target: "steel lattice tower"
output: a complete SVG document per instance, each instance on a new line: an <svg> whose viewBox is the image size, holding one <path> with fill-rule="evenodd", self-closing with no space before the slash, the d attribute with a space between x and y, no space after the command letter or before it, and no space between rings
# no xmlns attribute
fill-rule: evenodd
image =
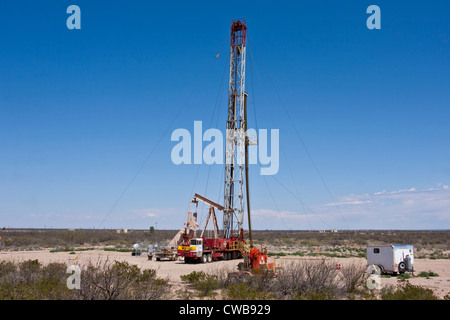
<svg viewBox="0 0 450 320"><path fill-rule="evenodd" d="M231 24L230 68L229 79L229 91L228 114L226 129L225 174L224 202L225 206L223 219L224 237L227 238L240 235L243 226L244 210L244 179L245 161L246 125L246 116L245 69L246 45L247 28L246 22L243 18L238 20L233 20Z"/></svg>

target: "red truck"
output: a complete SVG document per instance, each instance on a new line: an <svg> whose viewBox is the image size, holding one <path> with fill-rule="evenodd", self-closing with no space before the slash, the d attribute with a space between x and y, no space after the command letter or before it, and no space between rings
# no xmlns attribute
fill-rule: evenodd
<svg viewBox="0 0 450 320"><path fill-rule="evenodd" d="M211 239L203 237L185 237L182 244L178 246L177 256L182 257L186 263L197 262L201 262L203 263L210 262L221 259L226 260L237 259L242 257L242 252L244 249L245 240L238 238L222 239L224 238Z"/></svg>
<svg viewBox="0 0 450 320"><path fill-rule="evenodd" d="M190 202L187 221L184 228L180 229L179 235L182 239L177 248L177 256L184 258L185 263L196 262L210 262L221 259L226 260L237 259L243 256L245 242L243 229L238 236L232 236L228 238L221 238L220 236L214 209L225 210L222 206L196 193L194 197ZM210 206L207 218L200 237L196 237L197 219L198 200L203 201ZM205 238L205 231L209 221L211 219L214 229L214 238ZM195 210L191 210L191 204L195 204Z"/></svg>

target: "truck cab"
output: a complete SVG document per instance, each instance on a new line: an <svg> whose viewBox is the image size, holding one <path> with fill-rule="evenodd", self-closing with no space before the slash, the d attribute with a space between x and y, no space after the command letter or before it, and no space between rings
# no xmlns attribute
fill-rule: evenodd
<svg viewBox="0 0 450 320"><path fill-rule="evenodd" d="M185 240L183 244L178 246L178 256L183 258L186 263L197 261L204 262L212 262L210 249L205 251L205 246L204 248L203 238L199 237L195 237L193 238L189 238Z"/></svg>
<svg viewBox="0 0 450 320"><path fill-rule="evenodd" d="M203 239L201 238L191 238L190 241L190 251L192 256L197 257L202 257L203 251Z"/></svg>

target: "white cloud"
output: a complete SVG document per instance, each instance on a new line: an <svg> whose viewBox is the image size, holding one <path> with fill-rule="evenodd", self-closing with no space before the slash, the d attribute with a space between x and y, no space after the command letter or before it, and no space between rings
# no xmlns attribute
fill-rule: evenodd
<svg viewBox="0 0 450 320"><path fill-rule="evenodd" d="M157 217L159 216L155 213L149 212L146 214L144 215L147 217Z"/></svg>
<svg viewBox="0 0 450 320"><path fill-rule="evenodd" d="M307 213L292 211L280 211L260 208L252 211L252 217L262 228L283 229L289 228L294 229L326 229L330 228L345 229L450 229L450 189L445 185L440 184L437 188L431 188L422 190L415 187L391 191L384 190L379 192L360 194L353 194L336 197L336 202L310 207Z"/></svg>
<svg viewBox="0 0 450 320"><path fill-rule="evenodd" d="M450 189L444 185L437 188L431 188L424 190L419 190L414 187L408 189L394 190L389 192L385 190L371 194L349 195L338 198L339 200L337 204L348 222L350 228L352 228L352 222L356 223L357 228L362 228L365 224L367 228L398 228L402 229L441 228L445 229L450 227ZM319 212L332 205L327 203L326 205L316 208Z"/></svg>
<svg viewBox="0 0 450 320"><path fill-rule="evenodd" d="M132 210L132 214L136 215L140 218L157 218L169 216L174 214L178 214L180 213L178 209L172 208L145 208L143 209L138 209Z"/></svg>
<svg viewBox="0 0 450 320"><path fill-rule="evenodd" d="M294 218L300 214L298 212L290 211L278 211L270 209L256 209L251 211L252 217L259 218L264 218L268 217L275 218Z"/></svg>
<svg viewBox="0 0 450 320"><path fill-rule="evenodd" d="M347 199L347 200L335 203L330 203L323 205L326 206L337 206L335 205L342 206L346 206L357 205L368 204L372 202L371 200L355 200Z"/></svg>

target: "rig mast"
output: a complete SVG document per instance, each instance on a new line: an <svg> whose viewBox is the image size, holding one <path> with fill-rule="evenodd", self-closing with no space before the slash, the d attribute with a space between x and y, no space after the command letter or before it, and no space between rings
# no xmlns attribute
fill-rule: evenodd
<svg viewBox="0 0 450 320"><path fill-rule="evenodd" d="M237 237L241 234L243 226L244 210L244 175L246 168L246 152L247 140L246 133L247 129L246 108L245 75L246 42L247 34L247 28L245 19L232 20L231 29L230 64L228 114L226 129L225 172L224 205L223 226L224 230L222 235L226 238ZM249 206L248 199L246 204Z"/></svg>

